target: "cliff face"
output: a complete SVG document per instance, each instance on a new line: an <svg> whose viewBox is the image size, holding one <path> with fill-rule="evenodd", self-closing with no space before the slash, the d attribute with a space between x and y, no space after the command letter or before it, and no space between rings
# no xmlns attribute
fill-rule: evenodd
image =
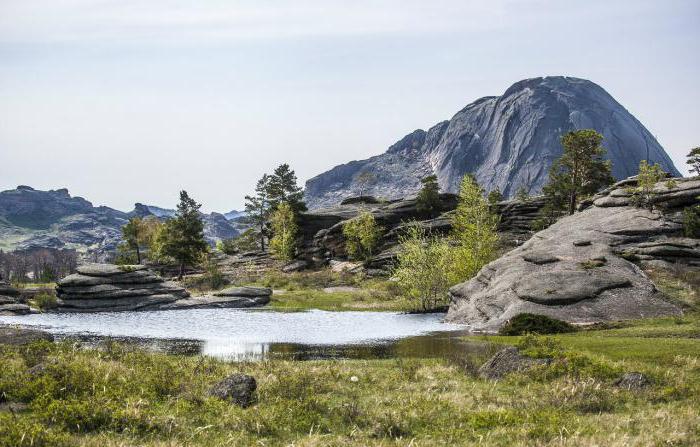
<svg viewBox="0 0 700 447"><path fill-rule="evenodd" d="M489 191L498 187L506 197L512 197L522 185L531 193L538 193L545 183L550 165L563 152L558 138L565 132L576 129L592 128L604 135L604 146L613 165L613 175L620 179L636 174L640 160L648 158L652 162L658 162L668 172L675 176L680 175L668 155L646 128L601 87L590 81L567 77L547 77L523 80L510 87L502 96L481 98L458 112L451 120L442 122L425 131L416 130L393 145L384 154L338 166L309 180L306 184L306 201L311 209L335 205L345 198L363 193L390 199L402 197L418 192L421 178L432 173L437 174L442 191L456 192L461 178L467 173L473 173L481 185ZM375 178L364 186L358 181L359 174L369 171Z"/></svg>

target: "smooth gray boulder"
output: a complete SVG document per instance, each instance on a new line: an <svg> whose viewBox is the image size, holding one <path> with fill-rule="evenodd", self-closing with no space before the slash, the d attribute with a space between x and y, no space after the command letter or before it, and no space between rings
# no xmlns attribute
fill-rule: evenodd
<svg viewBox="0 0 700 447"><path fill-rule="evenodd" d="M598 296L601 292L612 289L631 286L630 280L626 277L602 272L580 271L559 271L555 272L538 272L524 277L514 285L514 292L520 299L546 305L569 304L586 299L592 299Z"/></svg>
<svg viewBox="0 0 700 447"><path fill-rule="evenodd" d="M540 314L575 324L584 324L682 314L681 308L667 299L632 259L700 265L700 256L695 240L681 237L682 229L680 214L687 201L678 202L679 190L686 199L696 192L697 178L677 179L677 189L667 190L665 182L660 182L656 188L666 197L675 197L673 204L684 203L679 207L661 199L654 199L659 207L653 211L628 205L616 206L598 206L599 200L618 188L614 187L600 194L584 210L561 219L550 227L533 235L529 241L485 266L473 279L457 285L450 290L451 302L446 321L467 324L472 331L496 332L510 319L521 313ZM558 258L559 262L545 263L529 262L525 259L537 260L544 255ZM634 185L634 179L625 181L626 188Z"/></svg>

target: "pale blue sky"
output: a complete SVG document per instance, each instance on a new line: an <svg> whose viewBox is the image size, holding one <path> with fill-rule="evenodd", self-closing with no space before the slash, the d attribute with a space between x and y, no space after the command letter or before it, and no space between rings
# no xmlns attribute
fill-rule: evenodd
<svg viewBox="0 0 700 447"><path fill-rule="evenodd" d="M480 2L452 0L258 1L0 0L0 190L24 184L43 189L63 187L94 202L128 210L136 201L173 207L180 189L186 189L209 210L227 211L239 207L259 176L282 162L290 162L302 181L341 163L381 153L393 142L417 128L426 129L479 97L502 94L509 85L523 78L548 75L567 75L590 79L604 87L656 136L683 172L688 148L700 145L700 90L700 1L602 1L496 0Z"/></svg>

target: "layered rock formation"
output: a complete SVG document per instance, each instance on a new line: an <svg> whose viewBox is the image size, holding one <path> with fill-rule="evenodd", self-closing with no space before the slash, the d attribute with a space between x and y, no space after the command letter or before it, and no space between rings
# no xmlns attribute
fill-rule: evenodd
<svg viewBox="0 0 700 447"><path fill-rule="evenodd" d="M172 282L166 281L143 266L119 266L107 264L87 264L78 267L77 273L68 276L59 282L57 287L58 307L53 311L62 312L87 312L110 311L143 310L154 310L190 296L186 290Z"/></svg>
<svg viewBox="0 0 700 447"><path fill-rule="evenodd" d="M7 283L0 280L0 315L21 315L31 313L30 307L22 301L20 291Z"/></svg>
<svg viewBox="0 0 700 447"><path fill-rule="evenodd" d="M416 198L411 198L386 202L380 202L370 197L363 200L348 200L338 206L300 214L299 225L302 240L301 244L300 255L305 264L295 264L289 266L290 271L308 265L323 265L334 259L346 260L345 241L342 231L347 221L366 211L372 213L378 223L384 230L382 245L372 260L368 263L368 267L375 269L387 269L396 259L399 238L406 230L408 223L416 221L426 230L436 235L449 233L452 226L452 211L457 207L457 196L448 193L440 195L441 205L440 210L433 216L422 215L416 208ZM533 232L531 227L545 201L542 197L533 197L524 202L516 200L503 201L497 204L495 211L501 217L498 230L506 244L519 245L529 238Z"/></svg>
<svg viewBox="0 0 700 447"><path fill-rule="evenodd" d="M652 264L678 262L688 265L700 265L700 251L697 240L680 237L682 230L682 207L697 204L700 193L700 178L678 179L676 187L669 188L666 182L659 182L654 189L654 211L632 206L629 188L637 184L635 179L625 180L604 191L582 206L582 211L562 219L547 229L537 233L526 243L487 265L474 278L450 289L452 301L446 321L468 324L473 331L497 331L511 318L521 313L541 314L573 323L588 323L681 314L681 309L666 299L633 260Z"/></svg>
<svg viewBox="0 0 700 447"><path fill-rule="evenodd" d="M371 267L382 268L392 261L395 257L398 238L402 230L408 222L418 220L422 226L437 234L446 233L451 227L448 213L456 208L458 198L452 194L441 194L439 210L433 218L423 215L416 209L416 198L405 199L382 203L372 200L350 203L309 213L301 213L299 220L299 226L301 239L300 257L316 265L325 264L331 259L343 259L347 257L343 232L343 227L347 221L356 217L363 212L370 212L385 232L378 255L372 260Z"/></svg>
<svg viewBox="0 0 700 447"><path fill-rule="evenodd" d="M347 197L359 195L363 190L377 197L393 199L417 193L420 187L420 179L431 174L437 174L442 191L456 192L461 178L471 172L488 192L498 187L508 197L512 197L522 185L532 194L539 192L546 181L550 164L563 153L559 139L564 132L576 129L591 128L603 134L608 158L613 162L613 174L618 180L635 174L642 159L660 163L664 170L676 176L680 175L667 154L648 130L601 87L587 80L568 77L546 77L523 80L513 85L500 97L484 97L468 105L449 120L437 124L427 131L417 130L398 141L383 154L365 160L355 161L336 167L311 179L306 183L305 198L310 209L334 206ZM376 175L370 186L357 180L364 171Z"/></svg>
<svg viewBox="0 0 700 447"><path fill-rule="evenodd" d="M119 266L107 264L87 264L78 267L77 273L68 276L59 282L57 287L58 305L52 312L86 312L168 310L218 308L242 308L265 305L269 302L272 291L266 288L244 287L232 287L209 295L193 297L183 288L173 282L165 280L143 266Z"/></svg>

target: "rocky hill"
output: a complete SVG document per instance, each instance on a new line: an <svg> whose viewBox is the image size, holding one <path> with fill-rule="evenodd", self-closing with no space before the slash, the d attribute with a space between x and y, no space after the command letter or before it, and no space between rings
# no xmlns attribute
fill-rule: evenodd
<svg viewBox="0 0 700 447"><path fill-rule="evenodd" d="M700 201L700 177L679 179L675 186L660 181L653 190L654 211L632 206L629 188L635 186L636 178L624 180L602 192L583 205L583 210L560 220L548 228L533 235L529 241L485 266L476 277L451 289L452 303L447 317L448 321L468 324L472 330L489 332L496 331L510 319L521 313L542 314L573 323L590 323L681 314L681 307L666 300L641 268L673 268L679 264L691 269L700 267L700 240L683 237L682 214L684 207L695 205Z"/></svg>
<svg viewBox="0 0 700 447"><path fill-rule="evenodd" d="M44 191L36 190L28 186L19 186L15 190L0 191L0 249L5 250L44 248L70 248L78 250L86 259L105 260L121 241L121 227L133 216L153 216L164 218L174 214L173 210L150 206L137 203L131 212L123 212L105 206L95 207L87 199L71 196L67 189ZM221 239L227 239L237 236L242 226L238 220L228 220L224 215L217 213L202 214L205 225L205 237L212 244Z"/></svg>
<svg viewBox="0 0 700 447"><path fill-rule="evenodd" d="M675 176L680 175L667 154L648 130L620 104L601 87L587 80L568 77L546 77L523 80L514 84L501 96L484 97L468 105L447 121L440 122L427 131L417 130L399 140L383 154L368 159L340 165L307 181L305 198L310 209L337 205L342 199L364 193L387 199L404 197L418 191L421 178L433 173L437 175L442 191L456 192L460 179L467 173L474 173L478 181L488 191L499 187L506 197L512 197L522 185L532 194L539 192L545 182L551 162L562 154L559 135L574 129L592 128L605 135L604 145L613 164L613 174L618 180L636 174L640 160L647 158L651 161L660 163L665 170ZM357 177L367 171L374 174L374 179L362 186Z"/></svg>

